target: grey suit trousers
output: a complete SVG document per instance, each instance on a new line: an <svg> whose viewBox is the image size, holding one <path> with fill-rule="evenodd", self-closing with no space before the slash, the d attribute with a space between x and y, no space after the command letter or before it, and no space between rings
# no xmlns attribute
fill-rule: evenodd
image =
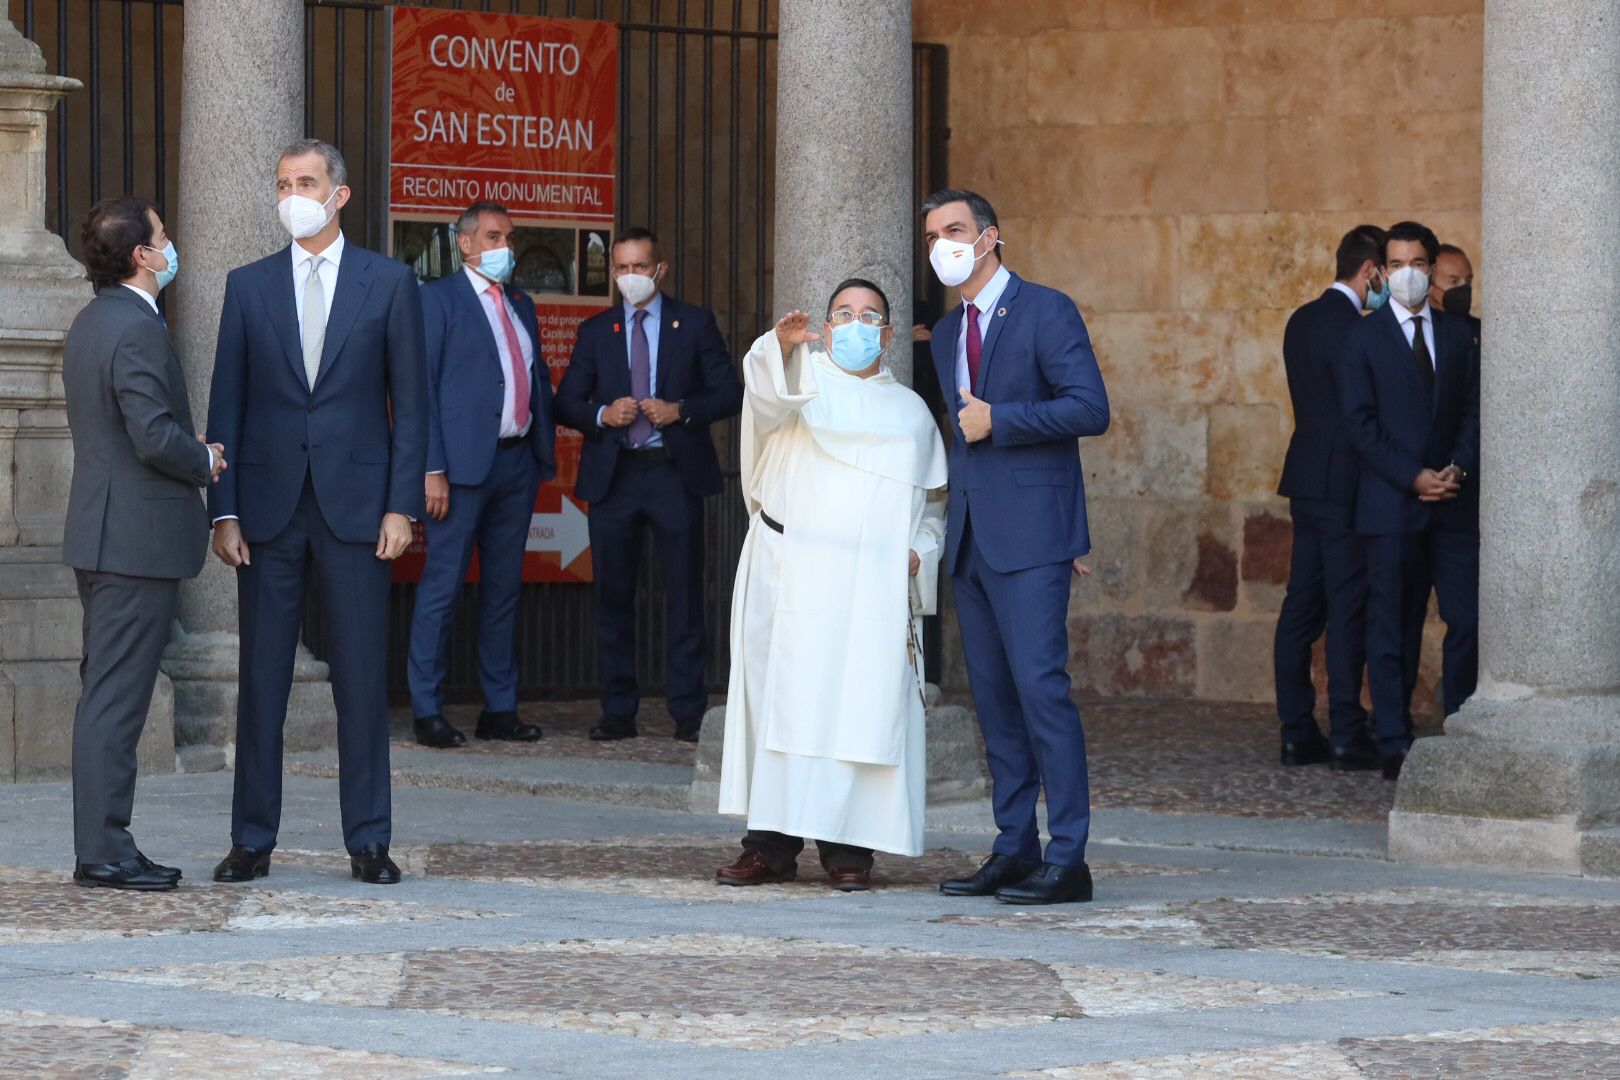
<svg viewBox="0 0 1620 1080"><path fill-rule="evenodd" d="M115 863L134 857L137 848L128 830L134 801L137 747L153 696L160 658L169 637L177 603L178 580L146 578L80 569L76 573L83 614L82 694L75 715L73 738L74 837L77 862L89 864Z"/></svg>

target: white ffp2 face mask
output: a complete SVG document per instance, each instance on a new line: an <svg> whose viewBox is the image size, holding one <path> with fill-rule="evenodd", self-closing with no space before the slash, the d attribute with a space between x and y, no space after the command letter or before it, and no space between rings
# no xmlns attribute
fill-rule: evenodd
<svg viewBox="0 0 1620 1080"><path fill-rule="evenodd" d="M294 239L303 239L314 235L326 226L332 216L327 207L335 198L338 192L336 188L325 202L318 202L311 198L300 195L292 195L280 201L278 207L278 215L284 227Z"/></svg>
<svg viewBox="0 0 1620 1080"><path fill-rule="evenodd" d="M622 297L633 306L638 306L650 300L657 290L657 277L639 274L625 274L617 277L615 282Z"/></svg>
<svg viewBox="0 0 1620 1080"><path fill-rule="evenodd" d="M974 249L988 229L982 231L972 244L940 238L935 241L929 254L930 263L941 283L948 287L958 286L970 277L977 262L985 253L975 254ZM993 247L1001 243L998 239Z"/></svg>
<svg viewBox="0 0 1620 1080"><path fill-rule="evenodd" d="M1388 274L1388 286L1392 297L1410 310L1421 308L1429 291L1430 281L1430 274L1407 264Z"/></svg>

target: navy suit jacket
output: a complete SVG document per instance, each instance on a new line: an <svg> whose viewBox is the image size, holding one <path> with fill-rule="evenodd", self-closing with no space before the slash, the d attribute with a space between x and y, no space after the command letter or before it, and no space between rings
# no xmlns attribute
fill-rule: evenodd
<svg viewBox="0 0 1620 1080"><path fill-rule="evenodd" d="M1467 475L1464 486L1477 483L1480 432L1478 372L1471 331L1465 320L1433 312L1436 373L1434 392L1430 394L1416 367L1412 350L1389 304L1358 324L1337 366L1337 386L1351 440L1365 466L1359 484L1356 520L1357 531L1367 535L1419 532L1432 526L1462 529L1458 503L1422 503L1410 487L1423 467L1439 470L1455 462Z"/></svg>
<svg viewBox="0 0 1620 1080"><path fill-rule="evenodd" d="M708 425L740 413L744 389L713 314L707 309L683 303L665 295L662 299L655 394L659 399L682 404L682 420L661 430L662 439L687 490L695 496L712 495L722 491L722 477ZM558 420L584 435L575 494L587 501L597 501L608 493L625 431L597 426L597 409L632 393L623 304L615 304L581 323L570 363L557 389L555 406Z"/></svg>
<svg viewBox="0 0 1620 1080"><path fill-rule="evenodd" d="M952 431L946 565L954 570L970 513L974 540L991 569L1006 573L1069 560L1088 554L1090 543L1078 438L1103 434L1111 416L1103 380L1081 315L1069 296L1012 275L1000 298L983 345L975 396L991 404L991 437L971 445L963 437L957 416L960 406L955 365L964 308L958 304L933 328L932 353L941 386L948 389Z"/></svg>
<svg viewBox="0 0 1620 1080"><path fill-rule="evenodd" d="M291 519L308 475L326 523L343 542L376 543L382 516L388 511L420 519L425 515L424 479L427 443L427 399L420 292L410 266L345 242L315 388L307 386L294 293L290 247L228 273L211 388L207 438L223 444L229 466L208 492L210 517L237 516L247 542L266 541L278 535Z"/></svg>
<svg viewBox="0 0 1620 1080"><path fill-rule="evenodd" d="M1355 505L1361 466L1341 413L1335 381L1336 359L1363 318L1356 303L1338 289L1328 288L1322 296L1296 309L1285 327L1283 353L1295 427L1286 454L1278 494L1290 498L1325 500L1350 509Z"/></svg>
<svg viewBox="0 0 1620 1080"><path fill-rule="evenodd" d="M497 446L507 377L485 309L465 272L459 271L422 286L429 412L427 472L446 472L449 483L471 486L482 484L489 474ZM519 334L528 334L536 360L529 370L531 423L526 438L540 468L542 482L556 474L551 376L541 351L535 307L531 297L507 284L505 294L516 313L515 328Z"/></svg>

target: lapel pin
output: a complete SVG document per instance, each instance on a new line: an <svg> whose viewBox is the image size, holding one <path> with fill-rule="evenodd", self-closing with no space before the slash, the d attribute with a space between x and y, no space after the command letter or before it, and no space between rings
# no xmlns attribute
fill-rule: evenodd
<svg viewBox="0 0 1620 1080"><path fill-rule="evenodd" d="M1005 317L1007 314L1007 308L1003 306L998 309L997 313L997 317Z"/></svg>
<svg viewBox="0 0 1620 1080"><path fill-rule="evenodd" d="M617 334L621 332L621 327L619 323L615 322L613 325L613 332Z"/></svg>
<svg viewBox="0 0 1620 1080"><path fill-rule="evenodd" d="M672 323L672 329L679 329L681 324L679 320L674 320Z"/></svg>

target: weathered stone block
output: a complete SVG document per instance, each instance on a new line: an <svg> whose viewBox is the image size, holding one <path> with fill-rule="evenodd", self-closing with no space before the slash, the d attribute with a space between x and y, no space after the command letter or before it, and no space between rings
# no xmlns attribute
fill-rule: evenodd
<svg viewBox="0 0 1620 1080"><path fill-rule="evenodd" d="M1183 609L1204 610L1230 610L1235 606L1238 583L1237 562L1238 536L1231 507L1189 499L1143 503L1144 517L1139 543L1144 547L1141 599L1148 612Z"/></svg>
<svg viewBox="0 0 1620 1080"><path fill-rule="evenodd" d="M1197 643L1197 673L1196 694L1199 698L1260 703L1273 701L1276 692L1272 659L1275 624L1274 619L1259 617L1227 617L1199 620Z"/></svg>
<svg viewBox="0 0 1620 1080"><path fill-rule="evenodd" d="M1002 227L1008 262L1033 279L1065 292L1073 298L1083 313L1095 311L1157 311L1175 308L1179 219L1164 217L1051 217L1034 220L1021 218Z"/></svg>
<svg viewBox="0 0 1620 1080"><path fill-rule="evenodd" d="M1274 495L1287 447L1289 428L1282 408L1269 404L1242 405L1219 404L1211 407L1208 418L1210 495L1218 500L1259 499Z"/></svg>
<svg viewBox="0 0 1620 1080"><path fill-rule="evenodd" d="M1143 499L1094 496L1088 493L1088 520L1092 542L1092 552L1084 561L1092 571L1092 575L1072 582L1070 605L1071 614L1094 612L1099 608L1114 609L1140 602L1146 552L1142 539L1144 524L1149 510Z"/></svg>
<svg viewBox="0 0 1620 1080"><path fill-rule="evenodd" d="M1084 441L1081 450L1089 493L1120 496L1149 496L1157 498L1195 498L1204 495L1208 451L1206 412L1197 406L1154 406L1143 405L1114 408L1109 432L1104 437Z"/></svg>
<svg viewBox="0 0 1620 1080"><path fill-rule="evenodd" d="M1032 119L1041 124L1116 124L1211 119L1220 115L1225 97L1222 49L1218 34L1202 27L1157 30L1105 32L1055 31L1039 35L1031 42L1027 69L1028 104Z"/></svg>
<svg viewBox="0 0 1620 1080"><path fill-rule="evenodd" d="M1269 161L1267 207L1287 211L1368 210L1390 206L1405 207L1410 217L1432 208L1451 210L1478 207L1478 183L1459 183L1459 178L1478 178L1481 170L1481 114L1476 101L1456 106L1468 111L1383 116L1377 124L1348 123L1344 117L1315 114L1277 118L1269 123L1265 159Z"/></svg>
<svg viewBox="0 0 1620 1080"><path fill-rule="evenodd" d="M3 671L14 689L15 776L17 780L62 780L71 778L73 720L80 693L78 664L66 662L28 662L4 665ZM160 674L136 756L142 772L173 772L175 767L173 735L173 694L166 678Z"/></svg>
<svg viewBox="0 0 1620 1080"><path fill-rule="evenodd" d="M1191 695L1196 687L1196 632L1191 620L1153 616L1109 615L1070 617L1070 672L1076 688L1087 694L1175 696Z"/></svg>

